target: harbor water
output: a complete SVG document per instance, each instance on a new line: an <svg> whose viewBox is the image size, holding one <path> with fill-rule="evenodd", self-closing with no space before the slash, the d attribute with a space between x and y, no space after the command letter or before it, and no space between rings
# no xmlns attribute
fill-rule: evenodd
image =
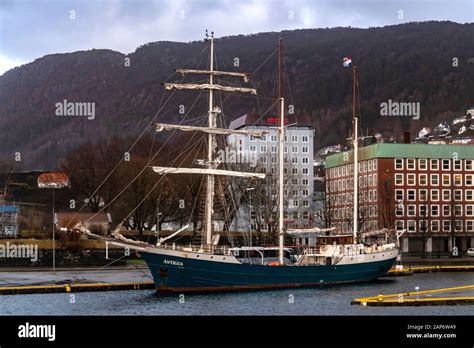
<svg viewBox="0 0 474 348"><path fill-rule="evenodd" d="M269 291L228 293L172 295L158 295L152 290L137 290L104 292L16 295L0 295L0 315L160 315L333 315L473 315L474 306L470 305L422 307L367 307L350 304L354 298L405 292L410 292L434 289L474 284L474 273L464 272L436 273L417 274L412 276L383 278L376 281L366 283L334 286L325 286L318 288L288 289Z"/></svg>

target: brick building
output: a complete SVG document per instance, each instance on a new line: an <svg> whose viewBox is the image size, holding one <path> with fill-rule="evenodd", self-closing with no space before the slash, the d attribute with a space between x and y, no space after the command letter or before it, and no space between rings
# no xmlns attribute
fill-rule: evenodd
<svg viewBox="0 0 474 348"><path fill-rule="evenodd" d="M359 203L360 208L359 227L362 232L372 231L383 228L393 228L398 231L407 230L401 239L403 252L421 252L424 248L427 253L450 252L455 245L461 253L474 246L474 146L470 146L378 143L359 149ZM332 226L336 227L339 232L350 232L352 228L353 153L349 151L329 156L326 160L326 211L330 212Z"/></svg>

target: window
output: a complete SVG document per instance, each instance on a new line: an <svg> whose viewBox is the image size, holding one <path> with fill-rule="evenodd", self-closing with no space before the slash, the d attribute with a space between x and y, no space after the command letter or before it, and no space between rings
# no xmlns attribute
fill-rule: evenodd
<svg viewBox="0 0 474 348"><path fill-rule="evenodd" d="M303 207L309 207L309 201L307 200L303 200L302 203Z"/></svg>
<svg viewBox="0 0 474 348"><path fill-rule="evenodd" d="M307 186L309 185L309 180L307 179L302 179L302 185Z"/></svg>
<svg viewBox="0 0 474 348"><path fill-rule="evenodd" d="M419 206L419 216L422 217L427 217L428 215L428 206L424 204L423 204Z"/></svg>
<svg viewBox="0 0 474 348"><path fill-rule="evenodd" d="M427 174L419 174L419 185L422 186L427 186L428 184Z"/></svg>
<svg viewBox="0 0 474 348"><path fill-rule="evenodd" d="M309 162L309 158L307 157L303 157L302 160L303 165L304 164L308 164Z"/></svg>
<svg viewBox="0 0 474 348"><path fill-rule="evenodd" d="M256 137L252 136L250 136L250 142L255 142L256 141Z"/></svg>
<svg viewBox="0 0 474 348"><path fill-rule="evenodd" d="M398 190L395 190L395 199L398 201L403 201L404 197L403 192L404 194L404 191L400 189L396 189Z"/></svg>
<svg viewBox="0 0 474 348"><path fill-rule="evenodd" d="M407 190L407 200L410 201L415 201L416 199L416 190Z"/></svg>
<svg viewBox="0 0 474 348"><path fill-rule="evenodd" d="M430 169L433 170L439 170L439 161L436 159L431 159L430 162Z"/></svg>
<svg viewBox="0 0 474 348"><path fill-rule="evenodd" d="M415 170L416 166L415 163L416 165L415 159L407 159L407 170Z"/></svg>
<svg viewBox="0 0 474 348"><path fill-rule="evenodd" d="M288 153L288 147L285 146L284 149L284 153Z"/></svg>
<svg viewBox="0 0 474 348"><path fill-rule="evenodd" d="M255 145L251 145L249 149L250 149L250 152L256 152L256 146Z"/></svg>
<svg viewBox="0 0 474 348"><path fill-rule="evenodd" d="M419 170L427 170L427 160L425 159L420 159L419 158L418 163Z"/></svg>
<svg viewBox="0 0 474 348"><path fill-rule="evenodd" d="M302 195L305 196L309 196L309 190L302 190Z"/></svg>
<svg viewBox="0 0 474 348"><path fill-rule="evenodd" d="M403 179L403 174L395 174L395 185L402 186L404 182Z"/></svg>
<svg viewBox="0 0 474 348"><path fill-rule="evenodd" d="M438 217L440 212L439 209L439 205L431 205L431 213L430 211L431 216L436 217Z"/></svg>
<svg viewBox="0 0 474 348"><path fill-rule="evenodd" d="M467 205L465 206L466 212L465 210L465 215L470 217L473 216L474 216L474 205Z"/></svg>
<svg viewBox="0 0 474 348"><path fill-rule="evenodd" d="M296 142L298 142L298 136L294 135L291 137L293 143Z"/></svg>
<svg viewBox="0 0 474 348"><path fill-rule="evenodd" d="M465 170L468 171L473 171L474 169L474 160L467 160L466 158L465 163Z"/></svg>
<svg viewBox="0 0 474 348"><path fill-rule="evenodd" d="M266 153L267 151L267 146L260 146L260 152L262 153Z"/></svg>
<svg viewBox="0 0 474 348"><path fill-rule="evenodd" d="M463 181L462 179L462 175L460 174L454 174L453 177L454 185L457 186L462 186Z"/></svg>
<svg viewBox="0 0 474 348"><path fill-rule="evenodd" d="M428 231L428 222L425 220L420 220L419 223L419 228L420 232L423 232L421 233Z"/></svg>
<svg viewBox="0 0 474 348"><path fill-rule="evenodd" d="M407 223L407 231L410 232L416 232L416 221L412 220L408 220Z"/></svg>
<svg viewBox="0 0 474 348"><path fill-rule="evenodd" d="M474 201L474 190L465 190L465 200L468 201Z"/></svg>
<svg viewBox="0 0 474 348"><path fill-rule="evenodd" d="M474 220L467 220L466 223L466 227L465 231L468 232L474 232Z"/></svg>
<svg viewBox="0 0 474 348"><path fill-rule="evenodd" d="M451 221L449 220L443 220L443 232L450 232L451 230Z"/></svg>
<svg viewBox="0 0 474 348"><path fill-rule="evenodd" d="M431 200L434 201L439 201L439 190L435 189L433 189L429 192L431 192Z"/></svg>
<svg viewBox="0 0 474 348"><path fill-rule="evenodd" d="M474 175L470 174L466 174L465 177L465 185L468 186L474 186Z"/></svg>
<svg viewBox="0 0 474 348"><path fill-rule="evenodd" d="M267 139L266 135L262 135L260 139L262 142L266 142L267 140Z"/></svg>
<svg viewBox="0 0 474 348"><path fill-rule="evenodd" d="M297 157L293 157L291 160L292 164L298 164L298 158Z"/></svg>
<svg viewBox="0 0 474 348"><path fill-rule="evenodd" d="M309 141L309 137L307 136L302 136L302 142L304 143L308 143Z"/></svg>
<svg viewBox="0 0 474 348"><path fill-rule="evenodd" d="M450 174L442 174L442 185L445 186L450 186L451 184L451 178Z"/></svg>
<svg viewBox="0 0 474 348"><path fill-rule="evenodd" d="M309 153L309 147L307 146L303 146L302 149L302 153Z"/></svg>
<svg viewBox="0 0 474 348"><path fill-rule="evenodd" d="M424 190L419 190L419 199L420 201L424 201L428 200L428 190L426 190L422 189Z"/></svg>
<svg viewBox="0 0 474 348"><path fill-rule="evenodd" d="M297 200L292 200L292 206L294 207L298 207L299 205L299 201Z"/></svg>
<svg viewBox="0 0 474 348"><path fill-rule="evenodd" d="M396 207L395 212L395 216L399 217L403 217L404 215L404 206L402 204L398 204Z"/></svg>
<svg viewBox="0 0 474 348"><path fill-rule="evenodd" d="M439 232L440 228L440 221L438 220L435 220L431 221L431 231L434 232Z"/></svg>
<svg viewBox="0 0 474 348"><path fill-rule="evenodd" d="M459 171L463 170L462 169L462 161L459 159L455 159L454 161L453 159L453 164L454 170Z"/></svg>
<svg viewBox="0 0 474 348"><path fill-rule="evenodd" d="M298 212L293 212L292 214L292 218L295 220L299 219L298 218Z"/></svg>
<svg viewBox="0 0 474 348"><path fill-rule="evenodd" d="M395 169L403 170L403 159L401 158L396 158L395 161Z"/></svg>
<svg viewBox="0 0 474 348"><path fill-rule="evenodd" d="M376 171L377 169L377 161L375 158L373 161L373 170Z"/></svg>
<svg viewBox="0 0 474 348"><path fill-rule="evenodd" d="M462 205L454 205L454 215L458 217L461 216L462 216Z"/></svg>
<svg viewBox="0 0 474 348"><path fill-rule="evenodd" d="M454 200L457 201L462 201L462 190L454 190Z"/></svg>
<svg viewBox="0 0 474 348"><path fill-rule="evenodd" d="M407 185L411 186L415 186L416 184L415 174L407 174Z"/></svg>
<svg viewBox="0 0 474 348"><path fill-rule="evenodd" d="M463 225L462 220L455 220L454 223L454 230L458 232L462 231L462 227Z"/></svg>
<svg viewBox="0 0 474 348"><path fill-rule="evenodd" d="M442 195L443 197L442 196L443 201L447 202L451 201L451 190L444 190L446 189L442 190Z"/></svg>
<svg viewBox="0 0 474 348"><path fill-rule="evenodd" d="M267 162L267 158L265 157L261 157L260 160L262 164L266 164Z"/></svg>
<svg viewBox="0 0 474 348"><path fill-rule="evenodd" d="M448 159L443 159L442 162L442 170L450 171L448 170L452 169L450 167L450 160Z"/></svg>
<svg viewBox="0 0 474 348"><path fill-rule="evenodd" d="M303 168L302 170L302 174L307 175L308 175L309 171L308 172L308 168Z"/></svg>
<svg viewBox="0 0 474 348"><path fill-rule="evenodd" d="M298 168L292 168L292 174L297 175L298 173Z"/></svg>
<svg viewBox="0 0 474 348"><path fill-rule="evenodd" d="M277 151L277 147L275 146L271 146L271 153L276 153Z"/></svg>
<svg viewBox="0 0 474 348"><path fill-rule="evenodd" d="M303 211L302 216L302 218L307 220L308 218L309 220L309 215L308 211Z"/></svg>
<svg viewBox="0 0 474 348"><path fill-rule="evenodd" d="M416 206L412 204L411 204L407 206L407 216L412 217L416 216Z"/></svg>
<svg viewBox="0 0 474 348"><path fill-rule="evenodd" d="M396 220L395 225L396 230L399 231L399 232L404 230L404 221L402 220Z"/></svg>
<svg viewBox="0 0 474 348"><path fill-rule="evenodd" d="M443 205L442 208L443 209L442 214L443 217L447 217L451 216L451 206L449 205Z"/></svg>
<svg viewBox="0 0 474 348"><path fill-rule="evenodd" d="M439 184L439 175L437 174L430 174L431 186L438 186Z"/></svg>
<svg viewBox="0 0 474 348"><path fill-rule="evenodd" d="M277 136L276 135L272 135L271 137L271 141L274 142L278 141L277 140Z"/></svg>
<svg viewBox="0 0 474 348"><path fill-rule="evenodd" d="M292 153L298 153L298 147L296 146L292 146Z"/></svg>

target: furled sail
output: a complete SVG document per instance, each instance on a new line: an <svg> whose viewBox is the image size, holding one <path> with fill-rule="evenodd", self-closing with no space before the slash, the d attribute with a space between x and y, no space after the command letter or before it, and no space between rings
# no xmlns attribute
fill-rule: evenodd
<svg viewBox="0 0 474 348"><path fill-rule="evenodd" d="M249 178L257 178L264 179L266 174L262 173L253 173L234 171L214 169L204 168L183 168L165 167L161 167L153 166L152 168L156 173L161 174L205 174L225 176L229 176Z"/></svg>
<svg viewBox="0 0 474 348"><path fill-rule="evenodd" d="M335 230L335 228L334 227L328 228L324 228L312 227L314 228L296 229L287 229L286 233L289 234L295 235L299 234L312 233L318 233L327 232Z"/></svg>
<svg viewBox="0 0 474 348"><path fill-rule="evenodd" d="M233 92L250 93L254 95L257 95L257 90L252 88L236 87L224 86L216 84L183 84L169 83L165 83L164 86L166 90L170 90L174 88L182 90L216 90L228 92Z"/></svg>
<svg viewBox="0 0 474 348"><path fill-rule="evenodd" d="M165 130L169 130L178 129L182 131L200 131L208 133L228 135L235 134L246 135L253 136L259 138L265 134L269 132L265 131L254 131L236 130L219 128L203 127L196 126L178 125L159 123L155 123L156 131L159 132Z"/></svg>
<svg viewBox="0 0 474 348"><path fill-rule="evenodd" d="M182 74L182 75L189 74L203 74L217 76L228 76L239 77L243 78L245 82L249 81L250 74L248 73L231 72L221 71L198 70L192 69L185 69L177 68L179 69L175 69L175 71Z"/></svg>

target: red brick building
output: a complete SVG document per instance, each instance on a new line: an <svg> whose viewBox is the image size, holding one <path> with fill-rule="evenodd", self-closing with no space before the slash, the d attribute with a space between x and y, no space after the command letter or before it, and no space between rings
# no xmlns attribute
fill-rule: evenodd
<svg viewBox="0 0 474 348"><path fill-rule="evenodd" d="M390 228L399 231L407 230L401 239L403 252L421 252L424 248L427 253L450 252L455 245L461 253L474 246L474 146L379 143L359 149L359 228L363 233L383 228ZM352 231L353 153L349 151L327 157L325 166L326 174L326 210L330 211L332 225L341 233Z"/></svg>

